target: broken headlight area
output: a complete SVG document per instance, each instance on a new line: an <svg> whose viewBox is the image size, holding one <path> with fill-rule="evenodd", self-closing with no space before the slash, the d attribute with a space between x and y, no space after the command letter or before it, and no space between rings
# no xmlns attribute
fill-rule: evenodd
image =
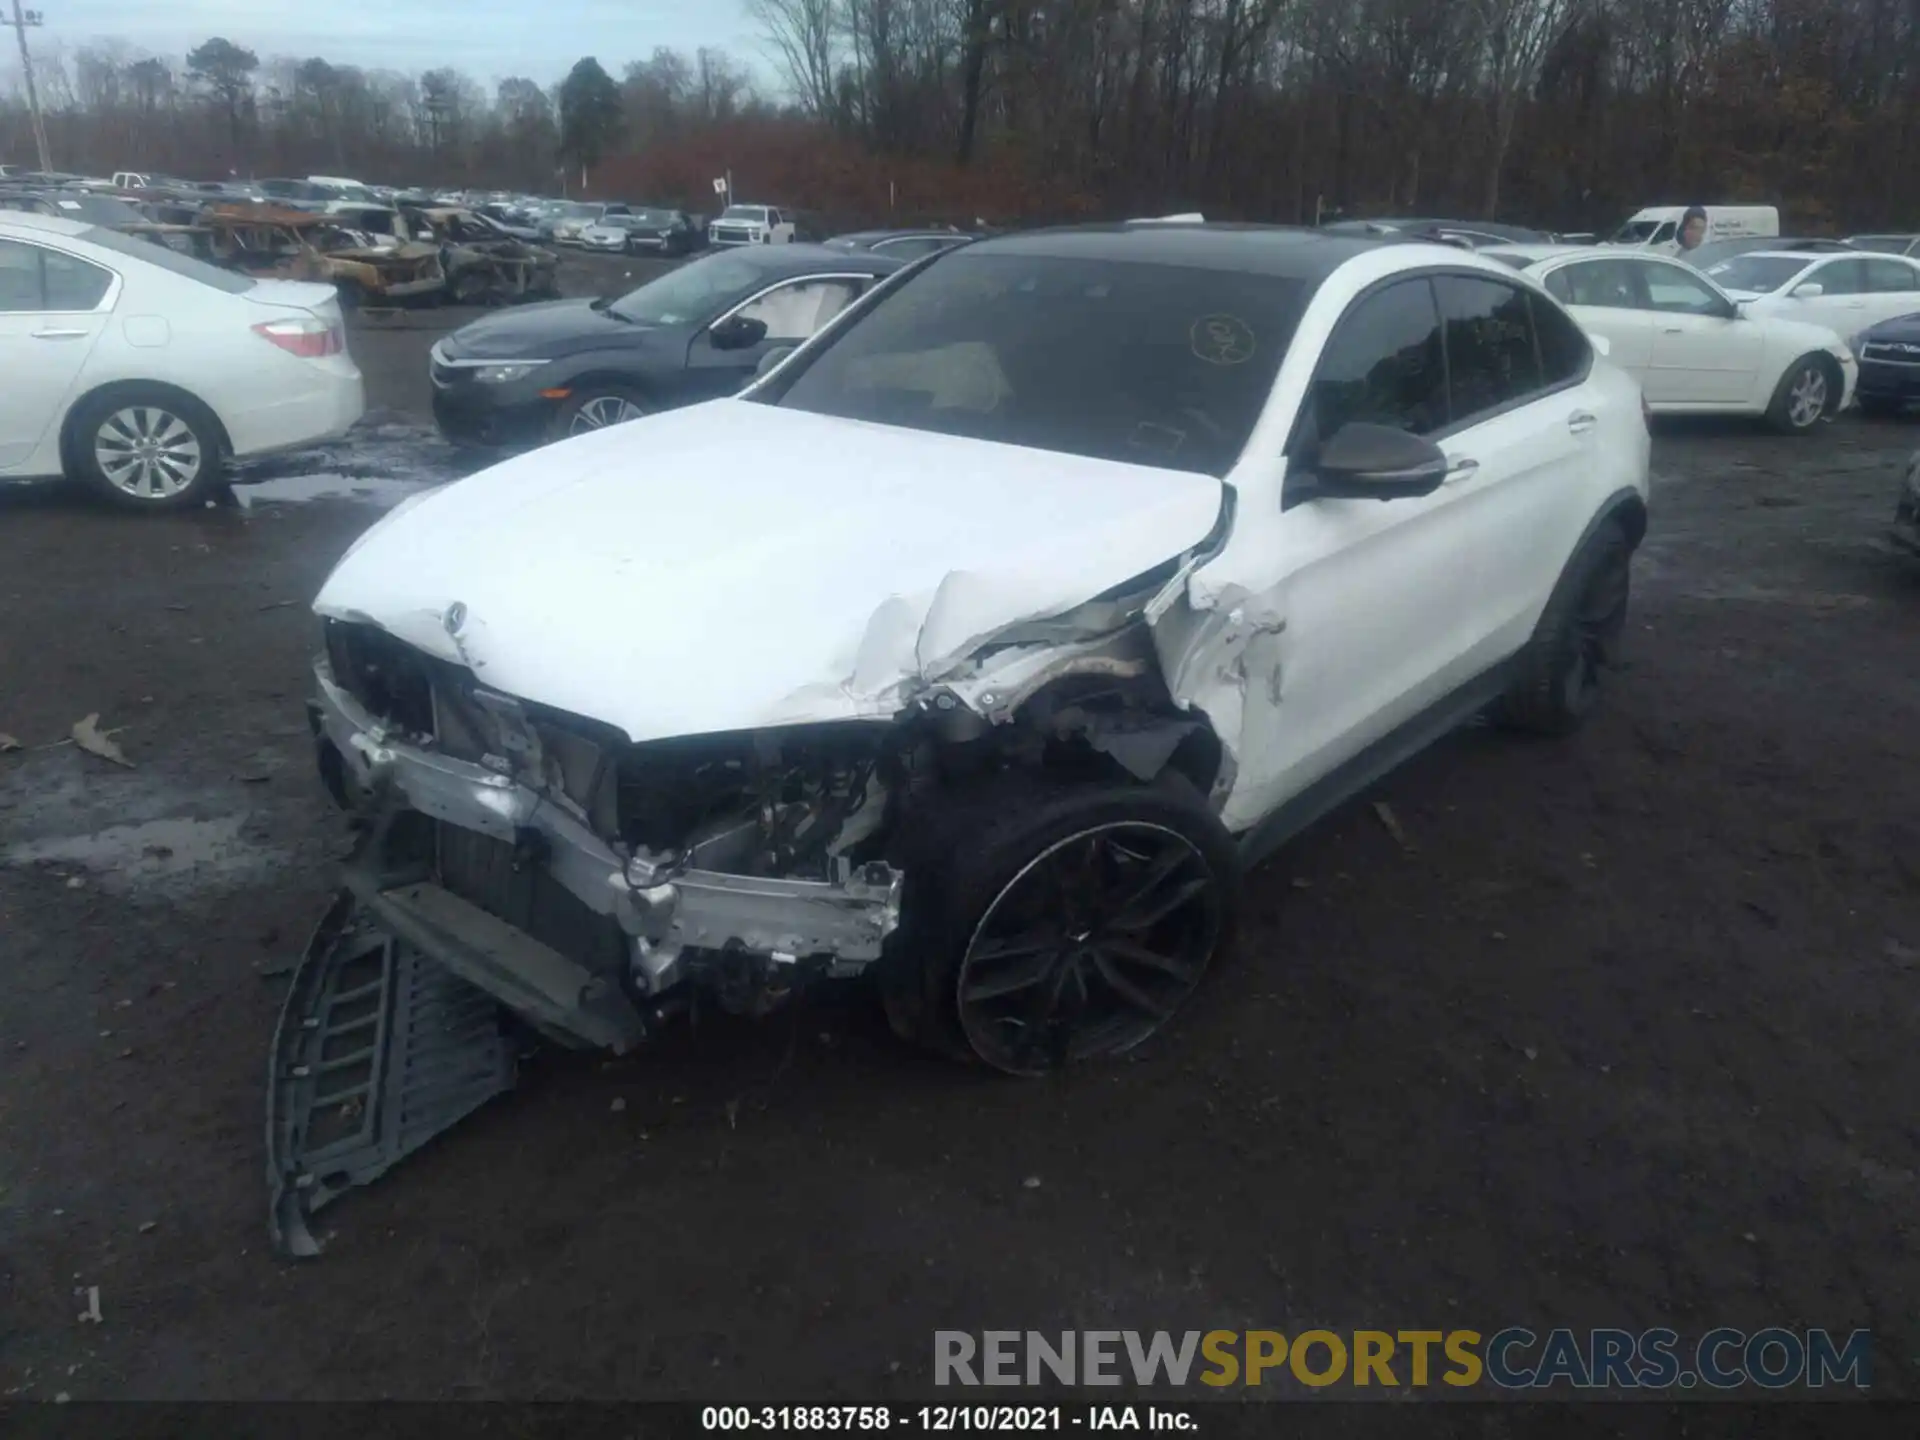
<svg viewBox="0 0 1920 1440"><path fill-rule="evenodd" d="M463 669L420 653L372 627L331 622L313 715L323 780L361 823L361 841L347 869L348 885L375 914L399 928L438 927L415 940L563 1040L626 1050L643 1040L660 997L718 976L714 992L734 1008L763 1009L758 997L740 1006L740 951L764 959L769 990L785 991L784 969L852 975L874 962L897 921L901 876L880 855L888 807L889 725L821 725L630 744L616 730L490 691ZM529 975L541 976L539 1003L529 1003ZM516 933L511 947L495 930L502 924Z"/></svg>

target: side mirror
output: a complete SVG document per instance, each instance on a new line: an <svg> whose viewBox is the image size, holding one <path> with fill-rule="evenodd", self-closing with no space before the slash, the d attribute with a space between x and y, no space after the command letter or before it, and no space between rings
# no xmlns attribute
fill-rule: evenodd
<svg viewBox="0 0 1920 1440"><path fill-rule="evenodd" d="M766 338L768 328L766 322L741 315L733 315L715 324L708 333L713 347L720 350L735 350L751 348Z"/></svg>
<svg viewBox="0 0 1920 1440"><path fill-rule="evenodd" d="M1609 357L1611 352L1610 341L1604 336L1589 331L1587 337L1591 346L1596 353L1603 358Z"/></svg>
<svg viewBox="0 0 1920 1440"><path fill-rule="evenodd" d="M755 379L764 377L798 349L796 345L780 345L769 350L761 358L755 367Z"/></svg>
<svg viewBox="0 0 1920 1440"><path fill-rule="evenodd" d="M1798 286L1791 292L1792 298L1807 299L1817 298L1825 294L1823 285L1817 282L1809 282Z"/></svg>
<svg viewBox="0 0 1920 1440"><path fill-rule="evenodd" d="M1429 495L1445 481L1450 464L1444 452L1431 441L1396 428L1363 422L1345 424L1320 449L1309 465L1312 476L1311 497L1364 498L1383 500Z"/></svg>

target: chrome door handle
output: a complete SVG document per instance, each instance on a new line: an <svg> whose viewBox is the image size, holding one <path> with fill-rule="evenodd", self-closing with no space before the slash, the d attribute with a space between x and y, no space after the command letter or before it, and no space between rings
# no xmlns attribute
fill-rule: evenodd
<svg viewBox="0 0 1920 1440"><path fill-rule="evenodd" d="M1670 335L1677 335L1685 333L1684 327L1672 326L1663 328L1663 333Z"/></svg>
<svg viewBox="0 0 1920 1440"><path fill-rule="evenodd" d="M91 332L83 329L46 329L31 333L31 338L46 340L60 340L84 338Z"/></svg>
<svg viewBox="0 0 1920 1440"><path fill-rule="evenodd" d="M1584 434L1593 429L1597 424L1597 417L1587 412L1577 412L1568 419L1568 429L1575 434Z"/></svg>
<svg viewBox="0 0 1920 1440"><path fill-rule="evenodd" d="M1465 457L1449 458L1449 466L1443 483L1452 484L1468 479L1475 475L1480 467L1477 460Z"/></svg>

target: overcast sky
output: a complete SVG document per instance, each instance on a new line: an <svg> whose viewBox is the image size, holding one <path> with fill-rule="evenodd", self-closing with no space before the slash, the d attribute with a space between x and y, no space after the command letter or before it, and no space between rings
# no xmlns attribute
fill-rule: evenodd
<svg viewBox="0 0 1920 1440"><path fill-rule="evenodd" d="M616 78L627 61L646 57L660 45L690 51L706 45L727 49L764 79L769 72L741 0L45 0L28 8L43 8L47 25L30 36L35 44L57 40L67 51L94 39L119 38L144 51L175 58L215 34L255 52L264 61L277 56L318 56L333 62L414 72L447 64L486 84L512 74L554 84L582 55L594 55Z"/></svg>

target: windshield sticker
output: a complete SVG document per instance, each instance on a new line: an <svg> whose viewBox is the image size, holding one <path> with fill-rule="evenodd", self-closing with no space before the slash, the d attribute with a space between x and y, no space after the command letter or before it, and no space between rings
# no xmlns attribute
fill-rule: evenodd
<svg viewBox="0 0 1920 1440"><path fill-rule="evenodd" d="M1202 360L1215 365L1230 366L1241 364L1252 358L1256 349L1256 340L1251 328L1242 320L1232 315L1210 315L1196 320L1190 330L1191 351Z"/></svg>
<svg viewBox="0 0 1920 1440"><path fill-rule="evenodd" d="M70 210L76 210L81 208L79 202L71 200L60 200L56 202L60 208Z"/></svg>

